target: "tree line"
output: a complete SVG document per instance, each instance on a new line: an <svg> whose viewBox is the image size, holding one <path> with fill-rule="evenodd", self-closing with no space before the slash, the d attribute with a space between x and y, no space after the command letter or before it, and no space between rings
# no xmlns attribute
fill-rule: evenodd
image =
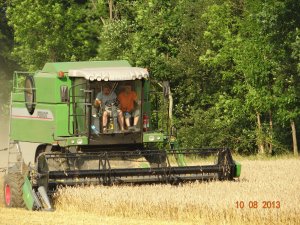
<svg viewBox="0 0 300 225"><path fill-rule="evenodd" d="M0 82L2 83L11 78L13 69L37 70L42 68L45 62L56 61L106 60L127 59L134 66L147 67L155 80L170 80L174 101L174 116L180 139L181 146L193 147L206 146L228 146L240 153L250 154L255 153L278 154L291 151L298 155L297 138L300 121L299 117L300 111L299 87L300 69L300 2L296 0L191 0L142 1L108 0L0 0Z"/></svg>

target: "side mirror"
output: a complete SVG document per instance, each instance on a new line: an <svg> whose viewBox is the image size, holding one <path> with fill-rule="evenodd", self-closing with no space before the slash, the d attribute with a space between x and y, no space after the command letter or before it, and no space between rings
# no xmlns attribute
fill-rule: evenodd
<svg viewBox="0 0 300 225"><path fill-rule="evenodd" d="M169 96L170 92L170 86L169 81L163 81L163 93L165 98L167 98Z"/></svg>

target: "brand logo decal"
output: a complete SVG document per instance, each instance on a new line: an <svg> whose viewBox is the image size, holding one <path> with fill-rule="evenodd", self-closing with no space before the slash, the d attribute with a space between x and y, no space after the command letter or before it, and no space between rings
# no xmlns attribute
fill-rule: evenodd
<svg viewBox="0 0 300 225"><path fill-rule="evenodd" d="M26 108L12 108L12 118L21 119L25 119L40 120L53 121L54 118L52 113L50 110L36 109L36 110L31 116L28 112Z"/></svg>

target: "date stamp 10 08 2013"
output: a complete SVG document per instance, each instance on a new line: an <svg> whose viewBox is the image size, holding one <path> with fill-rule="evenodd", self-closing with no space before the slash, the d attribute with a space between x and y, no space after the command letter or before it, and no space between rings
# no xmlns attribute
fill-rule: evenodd
<svg viewBox="0 0 300 225"><path fill-rule="evenodd" d="M263 209L278 209L282 206L281 205L280 201L257 201L253 200L255 201L236 201L235 203L235 207L239 209L247 208L256 209L262 208Z"/></svg>

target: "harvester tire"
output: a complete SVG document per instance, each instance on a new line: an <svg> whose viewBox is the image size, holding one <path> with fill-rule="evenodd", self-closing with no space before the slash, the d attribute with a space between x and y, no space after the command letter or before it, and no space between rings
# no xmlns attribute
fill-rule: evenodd
<svg viewBox="0 0 300 225"><path fill-rule="evenodd" d="M11 208L25 208L25 203L22 197L23 193L22 188L25 180L23 175L20 173L15 172L13 173L9 173L5 175L4 180L3 188L4 190L4 203L6 207Z"/></svg>

